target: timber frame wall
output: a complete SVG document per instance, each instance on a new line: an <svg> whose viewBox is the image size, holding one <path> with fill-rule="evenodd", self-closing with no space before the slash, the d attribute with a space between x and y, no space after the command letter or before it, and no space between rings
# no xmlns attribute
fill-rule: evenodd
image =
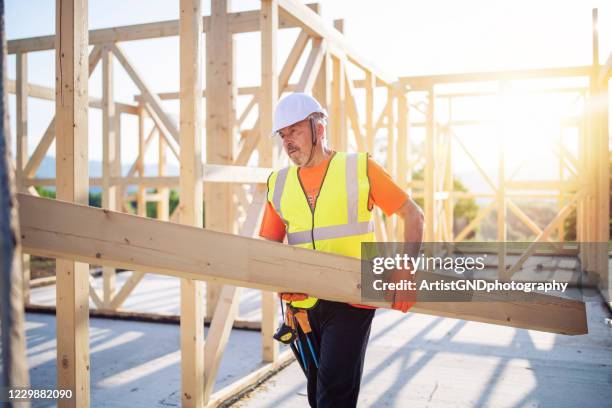
<svg viewBox="0 0 612 408"><path fill-rule="evenodd" d="M271 132L274 105L285 91L311 92L330 113L328 142L336 150L375 151L377 136L386 136L386 168L403 187L424 200L427 241L456 242L464 240L493 209L497 208L498 241L506 241L506 212L511 211L535 233L537 242L550 241L555 231L562 237L563 220L576 208L579 242L608 242L608 224L597 221L610 219L609 192L608 84L612 67L612 56L601 66L598 57L597 13L594 9L593 66L521 71L395 78L388 76L364 59L342 36L343 20L328 28L319 14L319 5L303 5L295 0L262 0L261 10L230 13L228 0L211 0L211 16L201 17L201 0L180 0L180 20L94 30L87 30L87 1L57 0L56 29L61 35L8 41L8 54L16 54L17 76L8 89L17 95L17 125L16 178L19 191L36 195L35 186L56 185L58 199L87 204L88 186L101 185L104 209L131 212L127 187L136 185L137 215L146 216L146 202L156 202L158 219L202 227L202 195L206 198L206 229L254 237L265 201L265 183L271 170L282 165L281 151L267 135ZM495 193L487 195L493 202L480 210L477 218L457 234L453 234L453 206L457 199L484 196L453 191L451 142L462 144L452 127L464 125L449 118L443 125L435 119L438 103L464 97L482 97L476 93L452 94L435 92L439 84L491 81L498 83L502 98L505 86L515 79L585 77L590 86L573 90L589 107L573 126L579 128L579 157L559 145L560 177L559 181L514 181L505 172L503 152L500 148L499 183L494 183L466 148L466 152ZM238 318L239 287L208 282L205 311L201 281L181 278L182 406L216 405L290 359L288 354L281 355L271 336L277 324L276 294L262 290L262 353L265 366L227 389L211 394L217 370L232 326ZM103 294L92 289L86 263L57 259L58 386L75 390L74 406L89 405L88 298L103 312L116 313L145 274L136 270L121 288L115 288L115 268L103 267ZM179 35L180 39L180 90L173 93L156 93L135 68L121 42ZM261 31L261 87L236 88L234 34ZM56 114L32 155L27 155L28 131L27 104L30 97L56 101ZM87 107L103 110L103 177L87 177ZM55 90L28 83L27 72L28 53L61 48L56 54L58 76ZM514 197L558 197L560 210L548 226L540 228L515 205ZM577 249L587 270L599 277L598 282L608 303L611 299L608 254L585 247ZM119 62L140 91L133 104L115 102L113 94L113 58ZM296 27L301 30L281 70L277 71L277 39L282 29ZM403 228L397 217L385 218L379 213L376 218L377 239L392 242ZM34 175L55 138L57 149L57 179L38 179ZM140 154L126 175L121 175L121 138L136 138ZM88 98L87 73L102 63L103 98ZM157 176L144 176L144 156L157 140L159 163ZM138 116L139 135L121 135L121 115ZM415 151L410 139L411 130L423 126L426 134L423 151ZM166 176L166 155L172 154L181 162L181 177ZM180 99L180 123L165 111L162 100ZM180 204L171 215L168 206L169 190L180 186ZM500 276L509 276L534 252L531 246L509 270L500 270ZM298 83L289 82L305 50L309 49ZM239 94L252 98L243 112L237 112L236 103ZM253 127L244 129L246 119L255 107L259 115ZM423 181L412 180L412 170L421 165L425 168ZM206 129L206 161L201 164L202 127ZM24 255L26 300L29 288L28 255ZM557 192L538 195L512 192L543 189ZM206 317L212 325L205 343L202 323ZM421 123L410 119L418 110L425 116ZM247 166L256 150L258 154L257 167ZM203 122L199 114L204 102L207 111ZM153 122L152 132L145 134L146 122ZM203 62L206 66L206 79L201 76ZM506 254L499 252L501 266ZM87 43L94 46L87 56ZM384 107L376 116L375 106ZM546 92L568 92L551 88Z"/></svg>

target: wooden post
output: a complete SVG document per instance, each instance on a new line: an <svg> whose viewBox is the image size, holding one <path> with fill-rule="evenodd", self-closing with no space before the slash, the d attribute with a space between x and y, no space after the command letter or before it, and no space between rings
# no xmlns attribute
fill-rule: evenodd
<svg viewBox="0 0 612 408"><path fill-rule="evenodd" d="M88 205L88 17L87 0L56 0L56 31L55 44L56 66L56 118L55 122L56 150L57 199ZM90 386L89 343L89 269L88 264L58 259L56 263L57 281L56 285L57 365L57 389L72 389L74 398L58 400L58 407L88 407L90 402L89 390Z"/></svg>
<svg viewBox="0 0 612 408"><path fill-rule="evenodd" d="M446 235L443 240L446 242L453 242L454 233L453 229L454 219L454 198L453 194L454 186L454 180L452 168L452 128L449 128L444 136L445 140L445 163L444 188L447 194L444 204L445 219L446 227L445 226ZM448 98L448 117L449 127L452 126L452 106L453 98Z"/></svg>
<svg viewBox="0 0 612 408"><path fill-rule="evenodd" d="M169 221L169 187L158 187L158 193L160 197L159 201L157 203L157 218L164 221ZM163 137L161 133L158 133L158 174L161 178L166 175L166 153L167 143Z"/></svg>
<svg viewBox="0 0 612 408"><path fill-rule="evenodd" d="M435 163L434 148L435 142L434 101L435 99L433 85L430 85L428 89L428 99L426 115L426 130L425 153L424 196L425 230L424 232L425 242L434 242L435 220L434 213L435 203L434 188L435 178Z"/></svg>
<svg viewBox="0 0 612 408"><path fill-rule="evenodd" d="M117 122L115 117L116 113L113 91L114 87L113 64L113 55L109 48L104 47L102 51L102 126L103 150L102 195L102 207L113 211L117 210L116 186L111 183L110 178L120 176L117 172L117 145L119 144L115 127ZM104 308L109 308L113 297L115 293L116 279L116 272L114 268L110 267L103 267L103 304Z"/></svg>
<svg viewBox="0 0 612 408"><path fill-rule="evenodd" d="M593 23L593 70L590 82L590 102L591 134L590 159L592 163L592 195L591 199L592 219L592 238L591 242L596 243L593 253L593 263L592 268L599 277L599 285L602 294L608 304L612 304L612 272L608 266L608 248L610 223L609 192L610 185L608 119L608 79L600 81L599 44L598 17L598 9L593 9L592 13Z"/></svg>
<svg viewBox="0 0 612 408"><path fill-rule="evenodd" d="M237 90L235 80L235 50L234 41L229 25L228 17L230 6L230 0L212 0L210 24L206 37L206 146L206 164L231 164L233 160L233 139L236 132L236 108ZM229 183L205 183L205 228L225 232L232 232L233 220L233 212L232 193ZM206 317L212 317L221 288L219 284L207 283L206 298Z"/></svg>
<svg viewBox="0 0 612 408"><path fill-rule="evenodd" d="M368 71L367 70L365 80L366 102L366 107L365 116L366 120L365 124L365 128L367 144L367 149L370 154L374 154L374 139L375 135L374 130L374 91L376 87L376 79L372 72Z"/></svg>
<svg viewBox="0 0 612 408"><path fill-rule="evenodd" d="M262 73L259 107L260 121L260 136L262 143L260 151L259 166L266 167L277 167L276 159L280 155L273 150L272 141L269 137L273 128L274 112L279 96L278 91L277 53L278 9L278 4L276 0L263 0L261 5L260 24L261 29ZM278 344L272 337L275 332L278 318L277 313L277 295L273 292L262 291L262 323L261 327L262 339L262 357L264 362L273 362L278 359L279 349Z"/></svg>
<svg viewBox="0 0 612 408"><path fill-rule="evenodd" d="M332 111L330 117L330 128L331 132L330 136L331 148L340 151L346 151L348 146L347 143L347 128L345 102L345 71L344 67L345 61L341 58L334 57L332 60L333 73L332 94Z"/></svg>
<svg viewBox="0 0 612 408"><path fill-rule="evenodd" d="M0 65L0 186L0 258L0 313L2 362L0 378L0 383L4 387L29 387L29 379L26 352L25 330L21 279L22 275L20 270L22 251L15 193L15 176L12 170L10 127L8 115L9 108L8 104L6 46L4 11L4 2L0 2L0 42L2 49ZM30 407L29 403L25 402L23 406Z"/></svg>
<svg viewBox="0 0 612 408"><path fill-rule="evenodd" d="M180 7L180 130L180 192L179 223L187 225L203 227L202 158L201 146L202 130L202 35L203 25L201 0L180 0ZM181 283L181 355L182 407L202 407L204 403L204 325L203 302L203 282L182 278Z"/></svg>
<svg viewBox="0 0 612 408"><path fill-rule="evenodd" d="M498 122L499 139L498 162L497 207L497 231L498 253L498 275L501 280L509 280L511 276L507 276L506 259L506 248L505 244L507 237L507 227L506 223L507 209L507 204L505 194L505 164L504 143L506 128L503 118L506 113L505 109L507 94L508 83L504 81L500 85L500 92L499 96L501 103L501 108L498 112L499 117Z"/></svg>
<svg viewBox="0 0 612 408"><path fill-rule="evenodd" d="M138 152L137 167L140 179L144 178L145 166L145 155L146 151L145 146L145 111L143 103L140 101L138 111ZM146 187L140 182L138 186L137 197L137 215L146 217L147 214L146 209Z"/></svg>
<svg viewBox="0 0 612 408"><path fill-rule="evenodd" d="M408 124L407 120L408 112L408 108L406 92L403 85L398 88L396 97L397 101L397 148L396 155L397 173L396 180L405 192L407 189L407 176L409 163L408 148L407 150L408 140ZM404 220L401 217L397 217L395 234L398 241L403 241Z"/></svg>
<svg viewBox="0 0 612 408"><path fill-rule="evenodd" d="M319 102L324 109L329 113L332 105L331 99L332 95L331 84L331 74L332 76L331 68L332 58L330 53L326 51L324 57L321 67L315 81L313 88L313 95ZM317 7L317 13L321 15L321 7ZM329 142L329 136L327 136L328 140Z"/></svg>
<svg viewBox="0 0 612 408"><path fill-rule="evenodd" d="M25 191L23 176L23 170L28 160L28 93L27 54L17 52L16 57L16 142L16 179L18 191L23 192Z"/></svg>
<svg viewBox="0 0 612 408"><path fill-rule="evenodd" d="M387 89L387 96L388 102L386 105L386 110L385 115L387 119L387 141L386 164L386 169L394 180L397 176L396 169L396 152L397 148L396 144L394 128L395 128L394 95L393 89L390 85ZM387 235L387 240L394 242L397 240L396 235L396 229L394 225L399 217L396 216L386 217L385 224Z"/></svg>
<svg viewBox="0 0 612 408"><path fill-rule="evenodd" d="M24 168L28 160L28 97L27 54L20 52L16 54L16 139L16 172L15 176L16 180L17 190L23 192L27 190L27 186L24 183ZM22 254L22 267L23 297L26 304L29 303L30 291L30 255Z"/></svg>

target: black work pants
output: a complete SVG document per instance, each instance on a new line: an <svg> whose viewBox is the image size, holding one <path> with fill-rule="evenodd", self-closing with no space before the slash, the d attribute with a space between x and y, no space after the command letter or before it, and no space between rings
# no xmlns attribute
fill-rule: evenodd
<svg viewBox="0 0 612 408"><path fill-rule="evenodd" d="M305 335L299 330L299 343L295 342L292 348L307 378L308 401L311 407L323 408L328 407L338 408L347 407L355 407L358 399L365 355L372 321L375 313L374 309L356 308L345 303L319 300L318 304L307 312L312 331L308 336L314 350L318 364L317 368Z"/></svg>

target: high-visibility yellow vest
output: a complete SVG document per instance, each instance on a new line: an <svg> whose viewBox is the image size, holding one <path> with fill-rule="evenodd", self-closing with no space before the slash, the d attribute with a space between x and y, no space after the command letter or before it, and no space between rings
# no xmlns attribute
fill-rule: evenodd
<svg viewBox="0 0 612 408"><path fill-rule="evenodd" d="M287 240L290 245L359 258L361 257L361 242L375 242L371 207L368 208L370 185L367 173L367 165L368 157L366 153L349 153L337 152L330 160L313 210L309 206L307 197L298 176L298 167L292 166L273 172L268 181L268 199L287 227ZM307 300L290 302L292 306L303 308L313 307L319 299L310 296Z"/></svg>

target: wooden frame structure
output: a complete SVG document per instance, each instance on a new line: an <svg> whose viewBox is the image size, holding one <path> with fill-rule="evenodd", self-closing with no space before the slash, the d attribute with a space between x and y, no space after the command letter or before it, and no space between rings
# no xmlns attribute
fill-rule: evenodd
<svg viewBox="0 0 612 408"><path fill-rule="evenodd" d="M176 263L154 268L144 258L132 262L123 257L126 249L118 239L107 245L98 241L105 227L127 223L142 231L129 240L164 236L163 230L207 240L218 247L237 245L262 251L279 271L299 258L312 265L301 273L329 273L330 264L344 265L343 279L355 283L348 293L312 282L312 294L344 301L357 301L357 267L344 258L313 256L304 251L246 239L254 235L265 199L265 183L271 170L282 164L279 148L269 139L274 105L284 91L312 92L330 113L329 142L337 150L374 150L382 134L387 140L386 169L406 188L425 198L426 240L460 242L494 206L487 207L460 234L452 234L452 201L470 195L453 191L450 160L451 126L436 123L437 83L493 80L502 82L527 77L586 76L590 81L589 89L580 91L587 100L608 99L607 88L612 58L602 67L596 58L593 66L500 73L398 78L390 77L362 57L342 36L342 20L329 28L318 14L319 5L304 6L295 0L262 0L261 10L231 13L228 0L211 0L211 16L201 16L201 0L181 0L179 20L88 31L86 0L57 0L57 29L62 35L8 41L8 53L17 55L17 78L8 88L17 95L17 137L16 172L19 191L36 195L33 186L56 185L59 200L87 204L88 185L102 185L104 211L20 195L25 252L58 257L57 288L57 317L63 336L58 338L58 386L75 389L75 406L88 406L88 297L103 311L117 311L146 273L161 273L181 277L182 406L215 405L290 359L288 354L280 355L271 335L277 320L274 291L293 289L292 280L278 274L267 277L247 263L262 262L255 257L239 257L236 265L209 266L197 273ZM518 184L505 175L500 164L500 185L491 182L498 210L499 240L505 240L506 211L515 212L537 235L536 242L546 240L576 205L581 242L608 242L607 229L595 219L609 219L609 163L607 109L592 101L587 126L582 126L580 158L562 152L564 165L578 173L575 179L554 184L565 204L547 228L539 228L510 201L510 189L551 187L541 182ZM218 365L237 314L240 290L237 284L262 289L262 353L266 366L229 388L212 394ZM180 92L156 93L134 67L121 42L178 35L180 39ZM236 88L234 34L261 31L261 86ZM525 310L510 310L499 305L488 315L449 304L417 307L415 311L542 329ZM27 153L27 97L56 100L56 114L30 158ZM87 106L103 110L103 177L87 178ZM27 82L27 53L55 49L59 75L55 90ZM36 217L42 211L55 211L59 219L99 220L103 227L80 237L99 251L93 253L80 247L60 225L42 225L54 219ZM138 117L138 157L126 175L121 175L121 128L121 114ZM140 91L133 104L117 103L113 96L113 58L118 61ZM584 248L580 253L589 270L599 275L606 299L610 301L607 255ZM277 37L285 27L301 30L281 70L277 71ZM57 143L57 179L36 179L35 173L54 139ZM128 186L138 185L136 214L146 216L146 202L156 202L161 223L114 212L130 212ZM378 240L395 241L403 227L398 220L377 215L376 230ZM87 77L102 62L103 98L87 98ZM104 264L102 295L91 288L86 265L80 261ZM425 125L427 136L422 160L411 150L410 128ZM145 176L145 154L156 139L159 153L158 176ZM181 177L166 176L165 156L172 154L181 162ZM136 270L122 287L116 288L114 267L129 266ZM173 215L168 211L168 194L171 187L180 187L180 203ZM179 123L164 109L163 100L180 99ZM206 162L201 160L202 103L206 103ZM425 163L425 181L412 181L412 170L420 159ZM567 302L568 308L579 323L584 307ZM244 111L236 112L238 95L252 98ZM302 58L306 60L297 84L289 81ZM425 112L425 122L419 123L410 120L415 109ZM192 228L202 226L202 197L206 198L205 232ZM253 126L246 129L247 118L257 107L258 117ZM207 283L206 311L202 308L202 279ZM412 96L424 91L426 102L414 105ZM203 319L211 320L211 330L204 342ZM577 327L554 318L548 324L563 324L569 332ZM200 78L205 48L206 78ZM386 93L384 100L374 97L378 89ZM188 256L178 245L172 253ZM521 258L521 262L534 251L531 247ZM146 124L152 123L152 132L145 134ZM252 166L254 151L258 157L256 168ZM87 44L95 46L87 57ZM111 238L129 239L119 233ZM357 69L364 77L353 77Z"/></svg>

